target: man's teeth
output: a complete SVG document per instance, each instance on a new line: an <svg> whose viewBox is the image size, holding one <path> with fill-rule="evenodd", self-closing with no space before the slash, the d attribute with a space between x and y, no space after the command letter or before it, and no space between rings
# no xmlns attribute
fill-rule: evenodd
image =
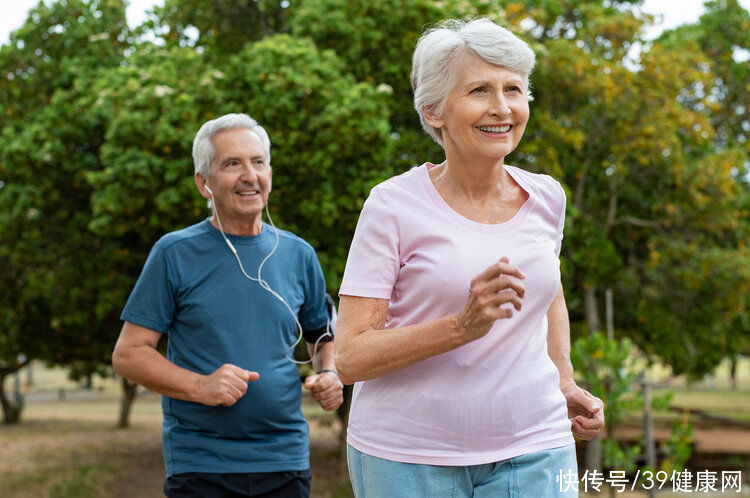
<svg viewBox="0 0 750 498"><path fill-rule="evenodd" d="M259 190L252 190L248 191L242 191L238 192L239 195L244 196L254 195L259 193Z"/></svg>
<svg viewBox="0 0 750 498"><path fill-rule="evenodd" d="M482 131L486 132L497 133L504 133L509 131L511 127L511 125L507 125L503 126L482 126L476 127Z"/></svg>

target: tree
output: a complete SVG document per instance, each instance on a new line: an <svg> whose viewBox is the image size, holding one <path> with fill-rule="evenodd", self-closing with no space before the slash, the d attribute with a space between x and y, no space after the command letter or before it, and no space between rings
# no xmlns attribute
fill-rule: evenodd
<svg viewBox="0 0 750 498"><path fill-rule="evenodd" d="M260 40L266 37L286 31L287 2L276 0L215 0L208 2L197 0L166 0L163 6L155 8L154 21L148 25L161 33L167 44L193 44L209 51L212 57L222 58L240 51L247 43Z"/></svg>
<svg viewBox="0 0 750 498"><path fill-rule="evenodd" d="M128 42L123 3L117 0L95 1L70 0L48 6L42 3L32 10L26 24L11 36L10 44L0 48L0 112L5 117L0 132L0 175L5 186L0 191L0 230L5 236L0 258L4 264L2 278L2 342L4 371L24 365L15 359L20 355L64 364L70 359L104 361L101 334L106 332L95 306L97 289L110 285L86 256L108 251L108 247L86 235L88 190L85 184L85 169L97 163L96 150L101 137L81 119L77 111L66 106L67 96L77 81L94 69L118 64ZM6 422L14 420L5 409ZM85 274L89 279L79 280Z"/></svg>

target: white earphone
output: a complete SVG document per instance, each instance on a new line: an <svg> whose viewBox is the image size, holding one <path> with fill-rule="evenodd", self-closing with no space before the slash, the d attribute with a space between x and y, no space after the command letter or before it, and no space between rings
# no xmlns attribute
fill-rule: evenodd
<svg viewBox="0 0 750 498"><path fill-rule="evenodd" d="M312 355L310 359L306 361L296 361L290 354L302 340L303 336L303 331L297 316L287 302L278 293L273 290L267 282L262 279L261 275L262 267L273 254L278 246L279 242L279 233L273 222L268 209L268 203L266 202L265 210L270 224L274 229L276 240L272 249L261 262L258 267L257 278L249 276L245 271L237 251L229 239L225 235L215 203L212 190L206 182L204 186L214 202L214 209L221 234L223 238L235 257L242 273L246 278L252 281L258 282L261 287L269 292L283 303L294 319L298 329L298 335L297 339L286 351L285 355L288 360L296 364L302 364L311 363L316 355L319 342L325 337L329 337L333 338L333 331L335 326L336 312L334 305L331 313L330 309L332 304L332 300L328 303L329 311L329 319L326 326L326 332L322 334L315 342Z"/></svg>

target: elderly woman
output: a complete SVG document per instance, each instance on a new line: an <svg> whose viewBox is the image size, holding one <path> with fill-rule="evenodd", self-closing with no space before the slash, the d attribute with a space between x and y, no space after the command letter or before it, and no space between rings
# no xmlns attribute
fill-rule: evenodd
<svg viewBox="0 0 750 498"><path fill-rule="evenodd" d="M336 363L343 382L355 384L348 430L349 469L355 494L360 497L432 496L556 496L575 493L577 467L573 435L591 440L604 424L601 401L576 385L569 357L569 322L560 280L559 257L565 210L565 194L557 180L503 163L520 142L529 117L529 76L534 64L533 50L507 30L484 18L470 22L449 21L424 33L414 52L412 78L415 106L425 130L444 148L446 160L439 164L426 163L375 187L363 207L350 252L342 285L336 344Z"/></svg>

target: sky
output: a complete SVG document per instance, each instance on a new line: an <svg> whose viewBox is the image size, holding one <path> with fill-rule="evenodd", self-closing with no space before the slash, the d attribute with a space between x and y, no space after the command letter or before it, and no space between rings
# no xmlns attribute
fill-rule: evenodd
<svg viewBox="0 0 750 498"><path fill-rule="evenodd" d="M645 0L642 8L646 12L662 16L662 22L648 33L648 38L653 38L664 29L672 28L682 24L695 21L703 12L703 0ZM25 20L29 9L37 5L40 0L0 0L0 43L4 44L8 42L10 33L21 27ZM163 0L129 0L129 6L127 10L127 17L129 25L136 26L144 20L146 10L156 4L161 4ZM750 10L750 0L740 0L740 4L746 9Z"/></svg>

